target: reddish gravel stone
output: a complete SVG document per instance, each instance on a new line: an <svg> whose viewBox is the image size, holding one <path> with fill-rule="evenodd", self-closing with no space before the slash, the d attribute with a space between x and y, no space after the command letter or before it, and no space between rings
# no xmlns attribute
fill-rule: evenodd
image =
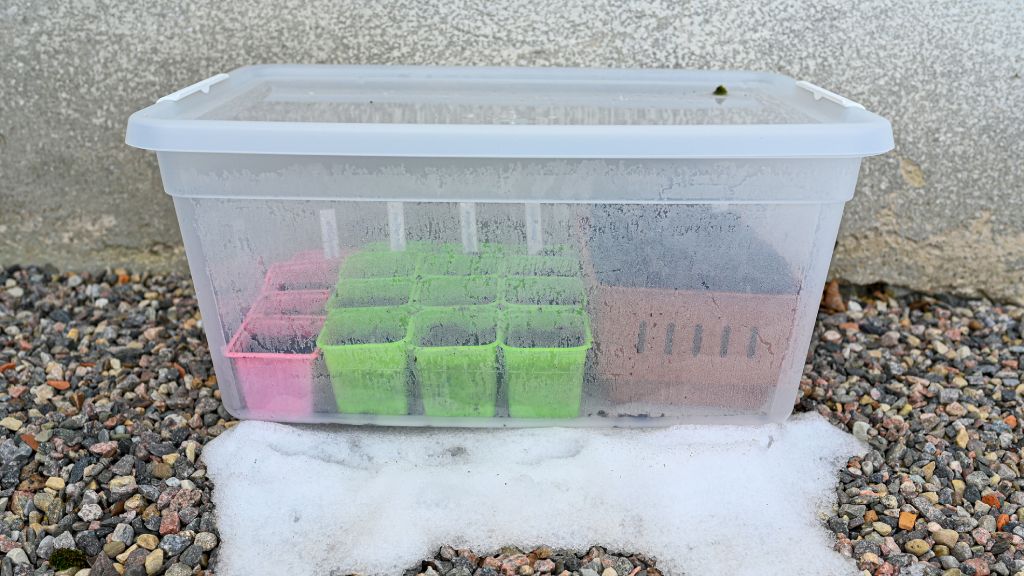
<svg viewBox="0 0 1024 576"><path fill-rule="evenodd" d="M93 444L89 447L89 451L94 454L103 457L112 457L117 455L118 451L118 447L117 442L111 441L101 442Z"/></svg>
<svg viewBox="0 0 1024 576"><path fill-rule="evenodd" d="M163 513L160 524L159 531L160 535L177 534L180 528L180 522L178 513L172 510L168 510Z"/></svg>

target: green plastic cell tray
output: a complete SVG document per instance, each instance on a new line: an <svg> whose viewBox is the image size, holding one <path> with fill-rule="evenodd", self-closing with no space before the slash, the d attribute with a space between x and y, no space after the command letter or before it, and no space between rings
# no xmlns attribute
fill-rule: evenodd
<svg viewBox="0 0 1024 576"><path fill-rule="evenodd" d="M443 252L424 255L420 262L420 275L452 276L472 276L495 275L501 273L501 257L495 254L467 254L452 252Z"/></svg>
<svg viewBox="0 0 1024 576"><path fill-rule="evenodd" d="M416 304L429 307L438 306L469 306L494 304L499 300L501 283L497 277L481 276L432 276L423 278L419 281L415 296Z"/></svg>
<svg viewBox="0 0 1024 576"><path fill-rule="evenodd" d="M578 258L571 256L521 255L506 256L503 260L505 274L509 276L552 276L577 277L582 275L581 263Z"/></svg>
<svg viewBox="0 0 1024 576"><path fill-rule="evenodd" d="M361 252L350 256L345 261L339 273L339 280L354 279L405 277L414 277L421 254L414 252Z"/></svg>
<svg viewBox="0 0 1024 576"><path fill-rule="evenodd" d="M405 415L409 411L407 390L408 370L408 338L411 316L408 308L401 307L338 309L331 311L317 340L317 346L322 350L325 363L331 379L339 412L387 415Z"/></svg>
<svg viewBox="0 0 1024 576"><path fill-rule="evenodd" d="M498 309L493 306L469 306L465 307L431 308L422 310L414 317L411 340L413 347L414 371L422 397L425 413L430 416L461 417L493 417L495 413L498 367L497 355L500 323Z"/></svg>
<svg viewBox="0 0 1024 576"><path fill-rule="evenodd" d="M327 303L327 309L367 307L384 307L403 306L410 303L414 289L415 284L410 278L373 278L371 279L341 279L338 283L333 294Z"/></svg>
<svg viewBox="0 0 1024 576"><path fill-rule="evenodd" d="M511 305L556 306L572 306L583 307L586 302L585 286L581 278L574 277L541 276L507 277L504 287L504 302Z"/></svg>
<svg viewBox="0 0 1024 576"><path fill-rule="evenodd" d="M587 353L593 344L588 314L579 307L537 307L533 308L514 308L507 311L502 349L504 359L510 416L522 418L573 418L579 415Z"/></svg>

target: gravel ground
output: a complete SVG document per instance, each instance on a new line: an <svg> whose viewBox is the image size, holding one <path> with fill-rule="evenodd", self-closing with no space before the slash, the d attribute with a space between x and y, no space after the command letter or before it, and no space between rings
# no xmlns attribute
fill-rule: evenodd
<svg viewBox="0 0 1024 576"><path fill-rule="evenodd" d="M174 576L198 573L215 560L218 541L205 467L199 458L203 445L230 425L230 416L222 410L190 281L180 277L130 275L122 271L89 275L58 275L54 269L0 269L0 511L0 552L4 553L0 574L79 574L91 563L91 576L116 576L115 562L130 576L163 573Z"/></svg>
<svg viewBox="0 0 1024 576"><path fill-rule="evenodd" d="M838 509L825 523L837 536L836 550L855 559L862 570L875 576L910 575L1024 576L1024 481L1022 477L1024 398L1020 362L1024 352L1024 308L906 294L899 297L877 292L845 302L828 291L815 334L816 345L802 382L798 410L816 410L870 445L871 449L864 458L853 458L839 474Z"/></svg>
<svg viewBox="0 0 1024 576"><path fill-rule="evenodd" d="M404 576L489 576L509 575L530 576L537 574L577 574L581 576L636 576L642 573L647 576L662 576L662 572L656 567L656 559L639 554L614 553L596 546L585 551L555 550L547 546L541 546L528 552L510 546L495 552L479 555L468 549L458 549L444 545L433 558L424 560L421 565L406 571Z"/></svg>
<svg viewBox="0 0 1024 576"><path fill-rule="evenodd" d="M19 574L116 575L211 574L216 561L218 538L204 465L199 457L204 444L234 423L221 405L190 282L178 276L134 275L121 271L74 275L50 269L13 267L0 271L0 549L0 576ZM817 411L870 444L873 450L838 471L838 510L821 521L837 535L836 551L854 558L866 575L1024 576L1024 482L1021 478L1023 389L1019 362L1024 353L1022 308L873 291L841 297L835 289L828 292L815 334L816 345L802 382L797 411ZM659 576L653 559L594 548L585 552L507 549L479 554L442 547L437 555L406 573L451 576L562 573L584 576Z"/></svg>

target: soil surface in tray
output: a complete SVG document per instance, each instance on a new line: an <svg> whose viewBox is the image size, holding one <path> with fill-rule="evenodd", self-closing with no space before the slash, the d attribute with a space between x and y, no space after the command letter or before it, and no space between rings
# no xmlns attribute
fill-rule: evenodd
<svg viewBox="0 0 1024 576"><path fill-rule="evenodd" d="M339 302L343 305L349 307L373 307L396 306L403 305L407 303L409 299L407 295L390 295L383 294L379 295L371 295L355 297L340 297Z"/></svg>
<svg viewBox="0 0 1024 576"><path fill-rule="evenodd" d="M325 307L321 301L318 305L314 304L304 304L278 305L276 312L283 315L322 315Z"/></svg>
<svg viewBox="0 0 1024 576"><path fill-rule="evenodd" d="M251 335L249 341L243 348L243 352L256 353L299 354L309 354L313 352L315 348L315 337L311 336L307 337L303 336L277 336Z"/></svg>
<svg viewBox="0 0 1024 576"><path fill-rule="evenodd" d="M398 331L392 331L381 329L375 329L364 334L340 338L332 338L329 345L347 345L370 344L385 344L397 342L404 337L404 332Z"/></svg>
<svg viewBox="0 0 1024 576"><path fill-rule="evenodd" d="M585 342L581 330L558 327L553 329L541 330L512 330L506 338L507 345L522 348L566 348L582 346Z"/></svg>
<svg viewBox="0 0 1024 576"><path fill-rule="evenodd" d="M496 299L495 294L470 294L463 292L454 292L450 293L438 293L432 294L423 300L423 304L434 306L452 306L475 305L484 305L493 303Z"/></svg>
<svg viewBox="0 0 1024 576"><path fill-rule="evenodd" d="M558 293L546 293L542 294L528 293L517 293L513 292L509 299L510 303L526 305L575 305L580 304L580 299L578 294L566 293L562 294Z"/></svg>
<svg viewBox="0 0 1024 576"><path fill-rule="evenodd" d="M463 346L477 346L493 343L496 337L494 329L482 330L469 330L461 327L448 325L435 325L428 328L419 341L421 346L428 347Z"/></svg>
<svg viewBox="0 0 1024 576"><path fill-rule="evenodd" d="M326 290L334 287L322 281L304 280L297 280L295 281L282 281L275 283L276 289L280 291L320 290Z"/></svg>

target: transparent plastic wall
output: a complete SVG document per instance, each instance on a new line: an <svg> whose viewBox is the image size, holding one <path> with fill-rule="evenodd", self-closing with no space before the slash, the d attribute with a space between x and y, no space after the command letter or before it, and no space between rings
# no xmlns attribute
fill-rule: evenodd
<svg viewBox="0 0 1024 576"><path fill-rule="evenodd" d="M160 153L166 191L173 194L225 404L237 416L290 421L329 421L407 425L662 425L679 422L758 422L782 420L790 413L845 200L852 195L860 159L776 160L607 160L397 159Z"/></svg>

